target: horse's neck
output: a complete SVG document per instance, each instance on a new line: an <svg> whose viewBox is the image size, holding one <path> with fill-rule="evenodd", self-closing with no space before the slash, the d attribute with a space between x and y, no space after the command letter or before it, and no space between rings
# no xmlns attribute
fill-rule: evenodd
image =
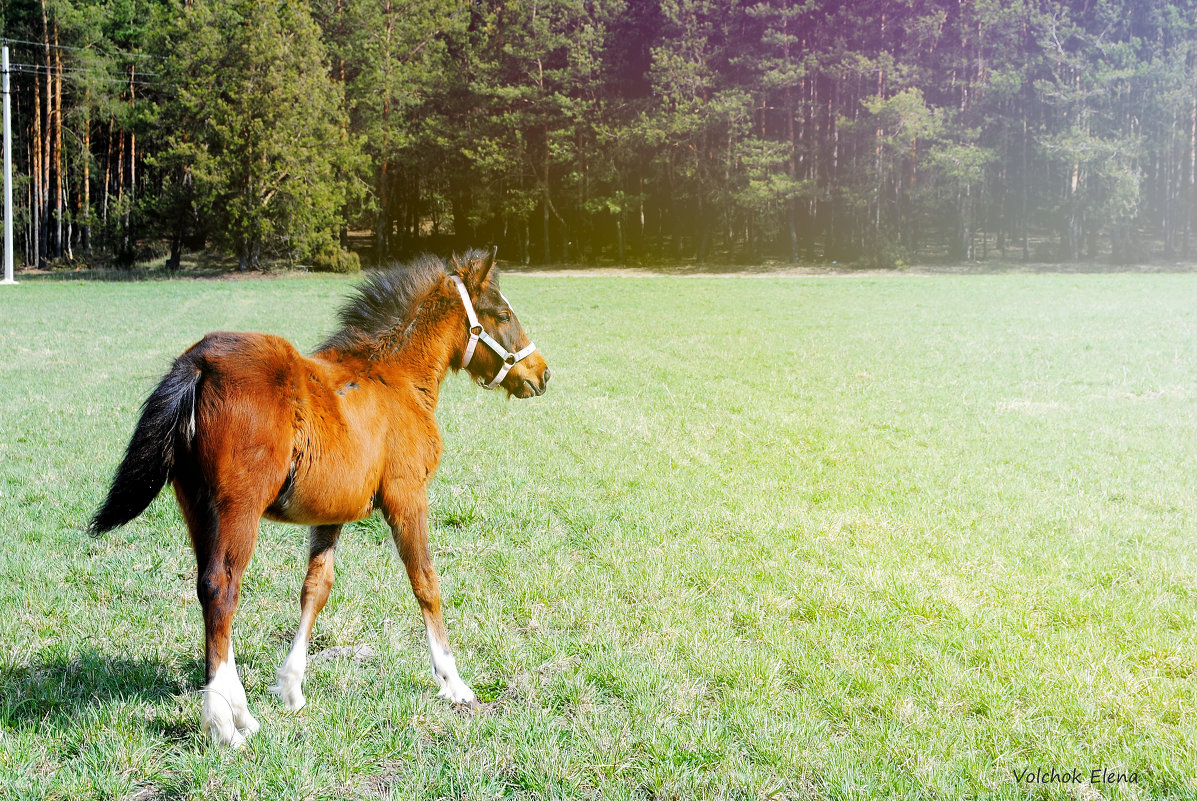
<svg viewBox="0 0 1197 801"><path fill-rule="evenodd" d="M464 311L457 307L432 300L432 309L421 311L406 342L392 360L405 371L421 391L430 396L434 405L442 381L456 359L460 357L460 341L467 326Z"/></svg>

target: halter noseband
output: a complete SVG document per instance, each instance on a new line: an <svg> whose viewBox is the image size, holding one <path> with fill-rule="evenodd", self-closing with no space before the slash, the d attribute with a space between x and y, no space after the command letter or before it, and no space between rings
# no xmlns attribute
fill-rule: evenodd
<svg viewBox="0 0 1197 801"><path fill-rule="evenodd" d="M462 300L469 323L469 339L462 360L462 368L467 367L471 361L477 344L480 339L497 354L502 361L502 366L489 384L481 384L485 389L493 389L497 387L513 366L536 350L534 343L529 341L528 345L513 354L486 332L480 324L464 284L459 277L452 275L448 277L453 281Z"/></svg>

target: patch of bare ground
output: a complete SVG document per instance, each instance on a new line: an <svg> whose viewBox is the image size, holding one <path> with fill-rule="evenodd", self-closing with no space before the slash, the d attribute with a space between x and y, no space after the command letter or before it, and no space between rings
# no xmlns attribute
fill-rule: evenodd
<svg viewBox="0 0 1197 801"><path fill-rule="evenodd" d="M171 280L216 281L240 281L273 280L309 274L308 271L293 269L278 269L239 271L235 269L187 267L172 271L161 268L137 268L125 269L80 267L73 269L43 269L29 268L16 271L15 277L18 282L30 279L37 281L68 281L75 280L98 281L148 281Z"/></svg>
<svg viewBox="0 0 1197 801"><path fill-rule="evenodd" d="M922 265L911 268L909 272L933 274L1071 274L1140 273L1144 274L1163 273L1197 273L1197 262L1147 262L1132 264L1118 264L1098 261L1062 262L983 261L979 262Z"/></svg>
<svg viewBox="0 0 1197 801"><path fill-rule="evenodd" d="M1058 263L985 261L962 263L930 263L899 269L884 269L857 267L851 264L829 263L792 264L779 262L767 262L759 265L695 264L636 266L523 265L499 262L505 273L553 276L726 276L730 277L781 276L854 276L861 277L915 275L1081 274L1126 273L1130 274L1183 273L1197 273L1197 263L1182 262L1148 263L1125 265L1097 262Z"/></svg>
<svg viewBox="0 0 1197 801"><path fill-rule="evenodd" d="M1146 262L1127 265L1096 261L1066 263L1056 262L984 261L957 263L930 263L890 269L859 267L849 263L826 262L794 264L774 261L753 265L708 263L704 264L689 263L652 265L585 265L573 264L527 265L499 260L503 273L548 276L634 277L639 276L772 277L781 276L816 277L873 277L913 275L1094 274L1197 274L1197 262ZM160 261L128 269L84 267L47 269L23 268L17 271L16 279L128 281L155 280L240 281L273 280L314 274L307 270L290 266L272 265L260 270L237 271L233 260L205 254L184 256L182 268L172 271L166 270Z"/></svg>
<svg viewBox="0 0 1197 801"><path fill-rule="evenodd" d="M27 279L38 280L144 281L160 280L240 281L284 278L307 274L307 270L286 262L266 262L262 269L242 271L236 270L237 260L229 255L212 250L184 253L179 269L167 270L165 256L128 267L95 266L84 262L57 263L47 268L23 267L15 271L17 280Z"/></svg>

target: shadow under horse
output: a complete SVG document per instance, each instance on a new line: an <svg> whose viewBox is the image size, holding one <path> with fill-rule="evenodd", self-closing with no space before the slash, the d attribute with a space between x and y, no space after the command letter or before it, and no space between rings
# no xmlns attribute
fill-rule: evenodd
<svg viewBox="0 0 1197 801"><path fill-rule="evenodd" d="M475 695L459 676L442 617L439 581L429 553L427 486L439 463L443 446L435 416L440 385L450 370L466 369L479 385L523 398L544 394L551 373L499 289L493 253L475 250L447 262L428 256L366 280L340 311L340 327L308 358L283 338L260 333L211 333L180 356L148 399L105 502L90 523L96 534L124 524L141 514L169 481L185 518L198 564L197 590L205 624L206 683L200 725L216 743L238 746L258 730L237 671L230 636L243 574L254 548L261 518L310 526L309 564L301 595L301 615L295 639L271 689L291 711L302 708L308 639L332 587L334 549L343 524L364 518L377 508L389 525L425 621L433 674L443 697L456 704L476 704Z"/></svg>

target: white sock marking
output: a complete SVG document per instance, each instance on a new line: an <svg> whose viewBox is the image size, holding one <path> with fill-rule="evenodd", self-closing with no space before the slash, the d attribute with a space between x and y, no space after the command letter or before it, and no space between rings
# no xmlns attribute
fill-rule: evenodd
<svg viewBox="0 0 1197 801"><path fill-rule="evenodd" d="M203 701L201 713L201 729L206 732L217 745L228 745L239 748L248 738L259 730L259 724L249 711L244 688L239 678L231 645L227 661L219 664L211 680L203 690Z"/></svg>
<svg viewBox="0 0 1197 801"><path fill-rule="evenodd" d="M453 703L473 703L476 699L474 692L463 682L458 673L455 659L446 644L437 641L429 629L427 635L434 679L441 688L437 695L449 700Z"/></svg>
<svg viewBox="0 0 1197 801"><path fill-rule="evenodd" d="M300 711L307 701L302 692L302 683L306 669L308 642L302 633L297 633L287 657L276 673L276 683L268 690L279 697L286 708L291 711Z"/></svg>

